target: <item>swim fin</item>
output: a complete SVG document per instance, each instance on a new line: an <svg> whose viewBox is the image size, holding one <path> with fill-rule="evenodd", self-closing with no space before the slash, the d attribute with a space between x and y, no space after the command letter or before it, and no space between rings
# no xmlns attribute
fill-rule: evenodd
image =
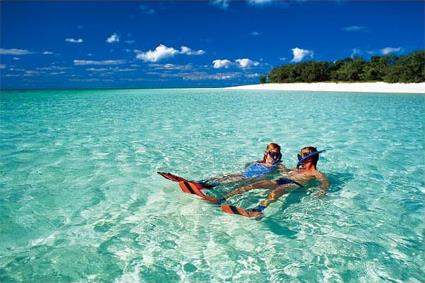
<svg viewBox="0 0 425 283"><path fill-rule="evenodd" d="M251 218L255 218L257 219L262 217L263 215L262 211L259 211L251 209L245 209L243 208L230 205L221 205L221 209L225 212L231 214L236 214L247 217Z"/></svg>
<svg viewBox="0 0 425 283"><path fill-rule="evenodd" d="M167 179L174 182L193 182L184 178L173 174L168 172L157 172L158 174ZM203 187L200 188L203 189L211 189L215 186L214 185L210 185L203 182L195 182L198 184ZM194 181L193 183L195 183Z"/></svg>
<svg viewBox="0 0 425 283"><path fill-rule="evenodd" d="M186 181L187 181L187 180L183 178L167 172L157 172L158 174L167 179L175 182Z"/></svg>
<svg viewBox="0 0 425 283"><path fill-rule="evenodd" d="M216 204L220 202L220 200L216 198L207 195L202 192L201 190L206 188L203 185L203 184L195 182L187 181L179 181L179 186L183 192L187 193L194 194L202 198L203 200Z"/></svg>

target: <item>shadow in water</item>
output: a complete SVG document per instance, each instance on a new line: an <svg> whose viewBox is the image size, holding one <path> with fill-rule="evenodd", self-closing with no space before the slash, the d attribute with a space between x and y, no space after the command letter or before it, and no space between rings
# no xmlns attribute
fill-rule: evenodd
<svg viewBox="0 0 425 283"><path fill-rule="evenodd" d="M262 222L266 229L269 230L277 235L278 235L293 239L296 238L297 231L294 231L288 228L281 224L281 222L277 221L270 217L265 219Z"/></svg>
<svg viewBox="0 0 425 283"><path fill-rule="evenodd" d="M345 172L347 173L331 173L327 174L330 184L330 189L329 187L328 193L332 193L340 191L348 181L354 179L354 174L349 172Z"/></svg>
<svg viewBox="0 0 425 283"><path fill-rule="evenodd" d="M265 228L278 235L284 236L288 238L296 238L297 231L292 230L281 224L285 223L283 215L288 207L295 205L301 202L303 198L310 195L313 197L314 192L316 192L319 184L318 183L311 187L306 189L302 188L298 188L293 191L286 196L283 200L283 205L281 209L273 215L270 216L263 219L262 223L267 227ZM326 175L330 182L330 187L327 194L335 193L343 189L346 183L354 178L354 174L350 173L331 173Z"/></svg>

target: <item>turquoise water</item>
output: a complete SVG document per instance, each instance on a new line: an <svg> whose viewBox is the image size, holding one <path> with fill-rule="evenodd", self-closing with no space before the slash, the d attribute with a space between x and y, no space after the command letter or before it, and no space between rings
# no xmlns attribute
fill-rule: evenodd
<svg viewBox="0 0 425 283"><path fill-rule="evenodd" d="M0 282L225 282L425 282L424 215L425 175L424 144L425 96L418 95L240 91L216 89L176 89L172 90L118 90L1 92L0 116ZM302 146L313 145L328 151L319 160L319 169L327 174L332 184L327 197L314 197L315 187L295 192L273 204L265 211L266 217L260 221L222 213L217 207L181 192L177 185L155 174L157 170L170 171L194 180L239 171L246 162L259 159L268 142L276 142L282 145L284 163L289 167L295 166L297 152ZM253 192L237 200L241 206L255 204L265 193Z"/></svg>

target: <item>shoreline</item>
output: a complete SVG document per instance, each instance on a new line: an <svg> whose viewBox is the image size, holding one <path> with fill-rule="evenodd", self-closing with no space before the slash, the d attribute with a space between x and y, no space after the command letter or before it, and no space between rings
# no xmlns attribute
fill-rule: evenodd
<svg viewBox="0 0 425 283"><path fill-rule="evenodd" d="M224 89L243 90L265 90L269 91L271 90L294 91L307 91L330 92L361 92L384 93L414 93L425 94L425 82L419 83L390 83L380 82L366 83L324 82L319 82L315 83L272 83L249 85L244 85L232 87L227 87Z"/></svg>

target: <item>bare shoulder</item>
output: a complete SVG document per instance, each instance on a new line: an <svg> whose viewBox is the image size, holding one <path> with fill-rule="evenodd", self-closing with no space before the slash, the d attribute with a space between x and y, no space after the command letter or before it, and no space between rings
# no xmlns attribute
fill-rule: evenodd
<svg viewBox="0 0 425 283"><path fill-rule="evenodd" d="M324 192L329 188L330 184L328 179L325 174L317 170L315 173L315 177L321 182L321 187Z"/></svg>
<svg viewBox="0 0 425 283"><path fill-rule="evenodd" d="M318 170L317 169L314 173L314 176L319 179L327 178L326 177L326 175L322 172Z"/></svg>
<svg viewBox="0 0 425 283"><path fill-rule="evenodd" d="M281 173L286 173L290 171L283 163L279 163L277 166L278 171L283 172Z"/></svg>

